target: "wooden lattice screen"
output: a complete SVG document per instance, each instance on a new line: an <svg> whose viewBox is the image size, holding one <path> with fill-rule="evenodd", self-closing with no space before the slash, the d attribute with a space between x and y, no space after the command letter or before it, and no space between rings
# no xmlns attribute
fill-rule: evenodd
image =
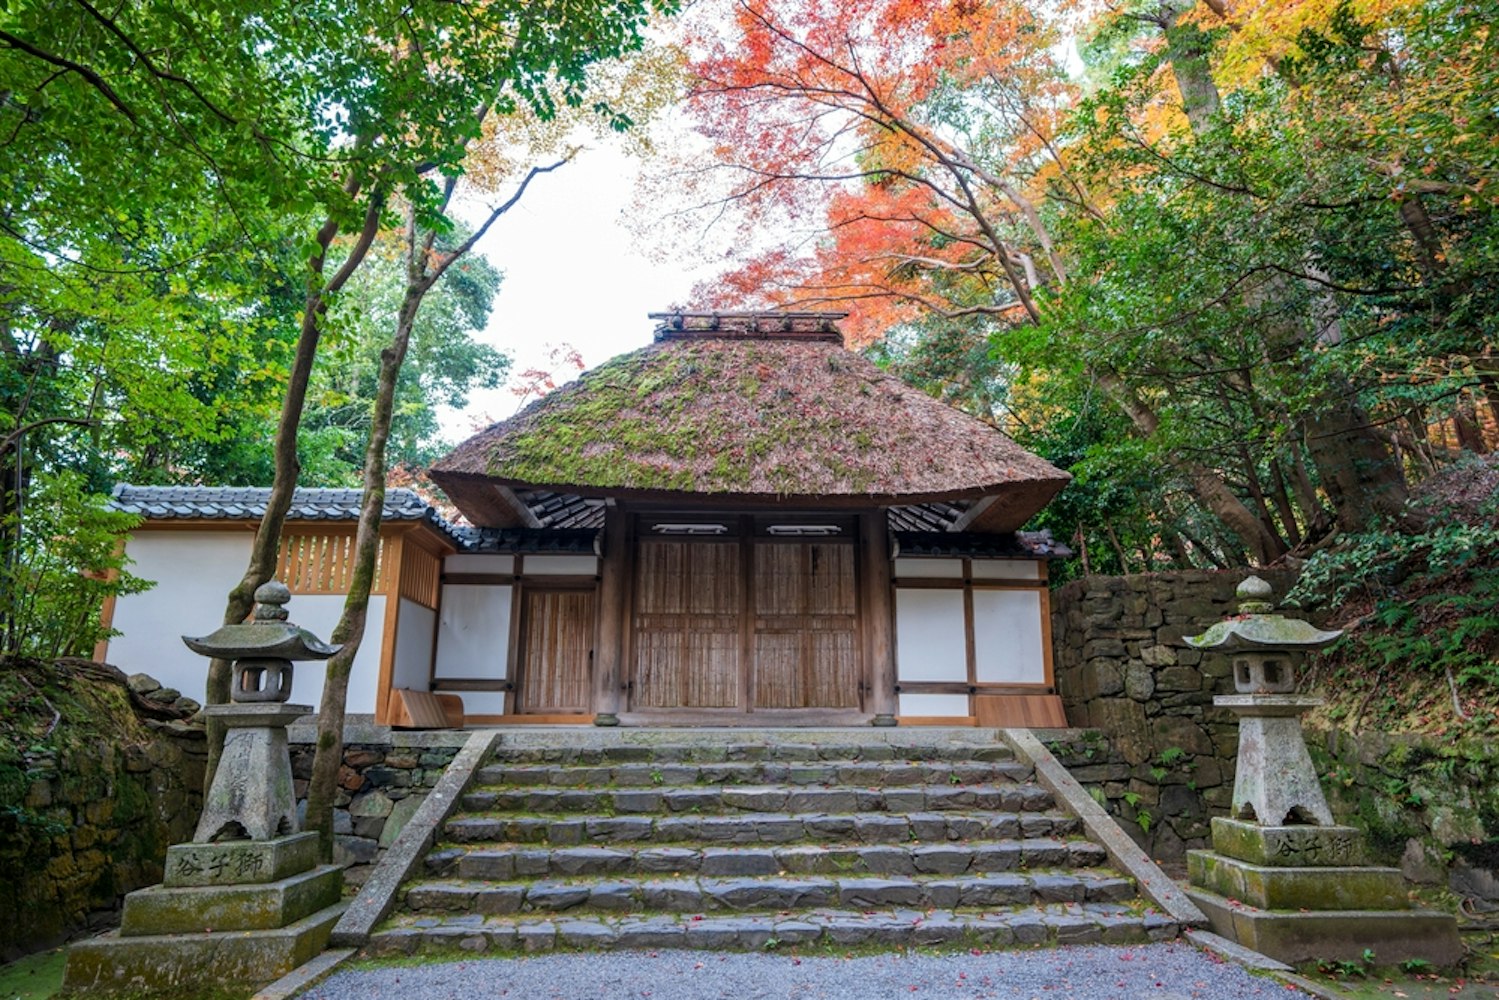
<svg viewBox="0 0 1499 1000"><path fill-rule="evenodd" d="M403 547L400 563L400 575L399 596L433 610L438 608L442 562L440 557L416 545L409 544Z"/></svg>
<svg viewBox="0 0 1499 1000"><path fill-rule="evenodd" d="M353 532L324 529L289 530L283 535L276 574L294 594L347 594L350 585L355 561L355 536ZM388 589L387 573L393 540L385 537L380 543L373 593L385 593Z"/></svg>

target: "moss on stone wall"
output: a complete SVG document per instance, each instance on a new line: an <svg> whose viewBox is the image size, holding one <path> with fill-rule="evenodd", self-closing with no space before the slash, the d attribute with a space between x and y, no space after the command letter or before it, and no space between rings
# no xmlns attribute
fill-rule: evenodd
<svg viewBox="0 0 1499 1000"><path fill-rule="evenodd" d="M123 893L161 879L161 862L169 843L190 837L200 804L202 777L201 731L177 721L144 718L135 708L124 675L111 668L78 661L50 662L0 660L0 905L0 956L13 957L111 922Z"/></svg>

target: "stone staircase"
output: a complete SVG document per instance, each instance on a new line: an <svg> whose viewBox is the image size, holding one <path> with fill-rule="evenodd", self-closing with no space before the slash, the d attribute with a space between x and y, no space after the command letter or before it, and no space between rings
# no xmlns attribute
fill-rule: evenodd
<svg viewBox="0 0 1499 1000"><path fill-rule="evenodd" d="M973 730L591 731L507 734L473 779L418 872L398 893L396 910L369 938L367 954L404 954L457 947L469 951L511 952L569 948L664 948L760 949L795 946L1032 945L1160 940L1177 936L1179 925L1140 898L1134 881L1107 867L1107 856L1008 748Z"/></svg>

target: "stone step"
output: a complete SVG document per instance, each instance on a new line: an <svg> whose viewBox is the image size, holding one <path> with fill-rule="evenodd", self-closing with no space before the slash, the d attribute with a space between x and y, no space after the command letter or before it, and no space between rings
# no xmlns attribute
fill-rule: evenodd
<svg viewBox="0 0 1499 1000"><path fill-rule="evenodd" d="M738 761L834 761L838 762L919 761L1013 762L1014 754L1006 745L931 739L906 745L886 742L804 742L783 737L814 734L779 734L774 741L712 740L673 743L619 742L597 745L582 737L550 742L518 742L519 737L506 736L506 742L492 750L491 759L500 764L559 764L604 765L623 763L731 762Z"/></svg>
<svg viewBox="0 0 1499 1000"><path fill-rule="evenodd" d="M971 784L993 782L1023 782L1032 779L1033 769L1014 761L957 761L919 762L898 761L808 761L651 762L583 764L489 764L479 770L475 784L480 787L557 785L562 786L602 786L613 785L633 787L731 784L852 785L865 787L928 784Z"/></svg>
<svg viewBox="0 0 1499 1000"><path fill-rule="evenodd" d="M375 957L458 950L470 952L532 952L558 949L660 949L762 950L813 945L844 947L867 945L902 947L939 945L1001 947L1076 944L1133 944L1174 939L1181 928L1165 915L1111 903L1083 903L965 912L943 908L926 911L900 908L848 909L818 908L792 914L716 916L700 915L607 915L548 917L487 916L482 914L399 916L374 934L364 953Z"/></svg>
<svg viewBox="0 0 1499 1000"><path fill-rule="evenodd" d="M492 915L580 910L620 913L682 913L793 911L820 907L865 908L899 907L952 909L958 907L978 909L1053 903L1123 902L1136 897L1135 883L1104 868L942 877L930 876L845 877L789 876L718 878L623 879L583 878L521 882L489 882L459 879L419 881L407 887L402 902L408 912L474 913Z"/></svg>
<svg viewBox="0 0 1499 1000"><path fill-rule="evenodd" d="M502 844L436 850L427 858L428 876L486 880L501 880L612 875L659 875L748 876L796 874L951 875L1065 867L1092 868L1107 863L1104 849L1083 839L1032 838L1024 839L927 844L830 846L815 844L768 848L671 846L630 849L615 847L575 847L538 849Z"/></svg>
<svg viewBox="0 0 1499 1000"><path fill-rule="evenodd" d="M958 810L1038 811L1051 808L1055 801L1048 791L1037 784L965 785L942 784L881 788L849 787L809 787L781 785L714 785L656 788L564 788L553 787L480 789L466 793L460 803L466 812L587 813L622 815L753 812L832 813L865 812L901 813Z"/></svg>
<svg viewBox="0 0 1499 1000"><path fill-rule="evenodd" d="M1027 812L954 811L899 814L879 812L829 813L741 813L730 815L681 814L664 816L460 815L444 824L445 840L460 844L488 842L566 846L629 843L682 844L697 842L715 845L759 843L788 844L799 842L900 843L1072 836L1082 828L1075 817L1045 811Z"/></svg>
<svg viewBox="0 0 1499 1000"><path fill-rule="evenodd" d="M614 764L490 764L478 769L474 787L537 786L589 787L614 786L635 787L717 785L838 785L864 787L927 785L965 785L1026 782L1033 778L1033 768L1013 761L951 761L929 762L889 761L788 762L778 761L738 761L730 762L645 762Z"/></svg>

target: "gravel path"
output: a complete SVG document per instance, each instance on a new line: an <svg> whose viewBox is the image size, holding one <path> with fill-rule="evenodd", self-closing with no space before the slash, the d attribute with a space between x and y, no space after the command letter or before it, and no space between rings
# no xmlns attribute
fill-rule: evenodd
<svg viewBox="0 0 1499 1000"><path fill-rule="evenodd" d="M305 995L306 1000L474 1000L507 997L522 1000L856 1000L899 997L914 1000L1146 1000L1234 1000L1305 995L1269 979L1256 977L1187 945L1174 943L1128 947L1078 946L1045 950L939 955L886 955L851 958L681 951L548 954L508 959L478 959L341 971Z"/></svg>

